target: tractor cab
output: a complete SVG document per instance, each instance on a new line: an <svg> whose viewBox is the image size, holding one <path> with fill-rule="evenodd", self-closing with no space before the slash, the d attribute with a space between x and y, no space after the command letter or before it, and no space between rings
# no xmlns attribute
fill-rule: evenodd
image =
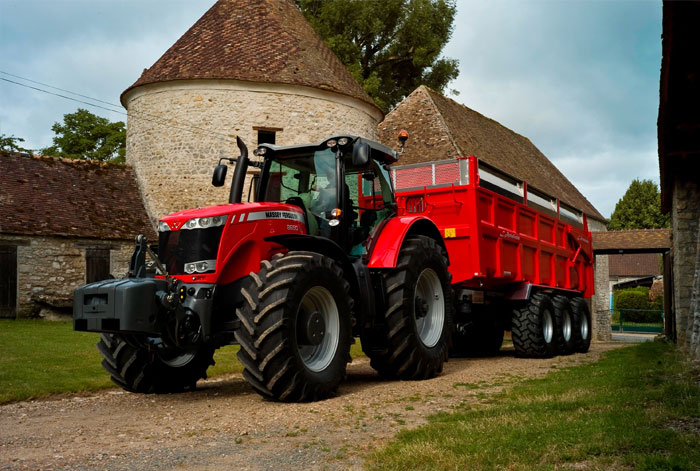
<svg viewBox="0 0 700 471"><path fill-rule="evenodd" d="M360 256L366 252L366 242L375 228L395 211L394 197L387 165L398 161L398 154L386 146L355 136L334 136L316 144L296 146L277 146L270 144L261 144L253 154L263 158L262 169L255 197L257 201L292 204L301 208L304 214L307 234L333 240L350 256Z"/></svg>

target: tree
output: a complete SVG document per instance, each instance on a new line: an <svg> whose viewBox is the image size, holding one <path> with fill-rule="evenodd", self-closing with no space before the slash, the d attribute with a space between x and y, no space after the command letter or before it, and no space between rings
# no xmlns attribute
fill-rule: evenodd
<svg viewBox="0 0 700 471"><path fill-rule="evenodd" d="M8 136L4 134L0 134L0 150L5 151L23 152L28 153L32 151L22 147L17 144L26 141L22 138L16 137L14 135Z"/></svg>
<svg viewBox="0 0 700 471"><path fill-rule="evenodd" d="M87 110L79 108L75 113L64 114L63 124L56 122L51 128L56 135L53 139L53 145L41 151L45 154L73 159L82 159L120 163L124 163L126 143L126 130L123 122L111 122L107 119L93 114Z"/></svg>
<svg viewBox="0 0 700 471"><path fill-rule="evenodd" d="M330 48L341 60L364 89L386 113L421 84L443 93L446 85L458 75L458 60L438 57L451 36L456 9L454 0L295 0L298 7Z"/></svg>
<svg viewBox="0 0 700 471"><path fill-rule="evenodd" d="M656 184L650 180L643 180L635 179L630 185L626 192L616 205L615 209L612 214L608 226L608 230L645 229L662 228L669 227L669 216L661 213L660 197L660 193Z"/></svg>

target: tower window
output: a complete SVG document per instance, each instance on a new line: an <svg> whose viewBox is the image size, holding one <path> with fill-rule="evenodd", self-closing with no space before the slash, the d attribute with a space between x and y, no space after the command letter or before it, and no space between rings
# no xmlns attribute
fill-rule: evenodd
<svg viewBox="0 0 700 471"><path fill-rule="evenodd" d="M265 143L271 144L275 144L276 131L271 130L257 130L258 134L257 139L258 145Z"/></svg>

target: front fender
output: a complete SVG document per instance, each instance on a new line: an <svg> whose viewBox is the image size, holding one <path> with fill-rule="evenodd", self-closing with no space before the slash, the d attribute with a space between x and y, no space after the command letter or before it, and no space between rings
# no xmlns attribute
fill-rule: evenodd
<svg viewBox="0 0 700 471"><path fill-rule="evenodd" d="M400 250L404 240L409 235L422 235L430 237L434 239L443 247L445 246L439 230L431 220L423 216L403 216L393 218L387 221L381 231L379 237L373 247L369 260L368 268L395 268Z"/></svg>

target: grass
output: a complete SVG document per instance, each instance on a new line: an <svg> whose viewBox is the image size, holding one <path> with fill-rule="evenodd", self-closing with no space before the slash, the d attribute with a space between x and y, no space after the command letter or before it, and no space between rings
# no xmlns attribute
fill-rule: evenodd
<svg viewBox="0 0 700 471"><path fill-rule="evenodd" d="M483 404L462 407L454 413L432 416L428 425L414 430L400 432L392 444L370 456L367 467L373 471L418 469L423 470L597 470L620 469L683 471L700 469L700 370L693 371L672 346L660 343L645 343L638 346L609 352L599 363L572 367L554 372L542 379L524 381L495 396L488 396Z"/></svg>
<svg viewBox="0 0 700 471"><path fill-rule="evenodd" d="M98 390L114 386L105 370L101 366L102 357L95 346L99 337L96 333L74 332L70 321L54 322L39 320L16 320L0 319L0 403L44 397L55 394ZM225 346L216 351L214 359L217 363L207 371L209 377L242 371L242 367L236 357L238 346ZM359 341L351 347L351 355L355 358L363 355Z"/></svg>

